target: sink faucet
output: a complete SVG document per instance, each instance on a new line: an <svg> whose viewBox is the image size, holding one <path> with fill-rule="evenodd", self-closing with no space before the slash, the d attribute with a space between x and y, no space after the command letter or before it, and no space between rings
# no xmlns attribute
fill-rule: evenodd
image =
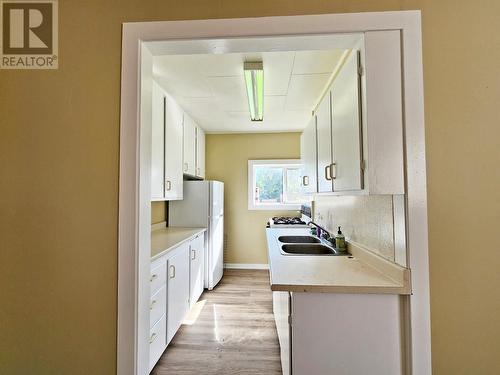
<svg viewBox="0 0 500 375"><path fill-rule="evenodd" d="M329 232L325 229L316 223L312 221L311 221L307 224L310 226L315 226L317 229L317 236L320 238L324 238L323 236L323 232L325 233L327 237L325 238L327 239L331 237Z"/></svg>

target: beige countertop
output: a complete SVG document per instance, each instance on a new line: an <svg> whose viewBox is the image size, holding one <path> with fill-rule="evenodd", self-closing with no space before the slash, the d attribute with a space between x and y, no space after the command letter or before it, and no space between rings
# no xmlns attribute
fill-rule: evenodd
<svg viewBox="0 0 500 375"><path fill-rule="evenodd" d="M267 234L271 289L275 291L339 293L410 294L411 289L409 285L409 270L398 265L369 254L364 254L365 250L356 249L355 256L317 256L295 255L283 255L281 251L281 244L277 238L282 235L309 235L309 229L289 228L268 228Z"/></svg>
<svg viewBox="0 0 500 375"><path fill-rule="evenodd" d="M151 234L151 259L153 260L167 253L171 250L184 242L193 238L197 235L207 230L204 228L193 228L171 227L166 227L159 229L153 230Z"/></svg>

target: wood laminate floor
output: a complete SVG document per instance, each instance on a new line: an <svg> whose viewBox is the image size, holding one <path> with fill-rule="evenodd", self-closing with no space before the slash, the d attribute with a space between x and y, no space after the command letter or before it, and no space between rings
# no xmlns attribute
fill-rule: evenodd
<svg viewBox="0 0 500 375"><path fill-rule="evenodd" d="M191 375L259 374L266 375L281 374L279 345L272 310L272 293L270 289L268 271L260 270L225 270L224 277L215 289L204 293L186 321L179 330L151 373L157 375Z"/></svg>

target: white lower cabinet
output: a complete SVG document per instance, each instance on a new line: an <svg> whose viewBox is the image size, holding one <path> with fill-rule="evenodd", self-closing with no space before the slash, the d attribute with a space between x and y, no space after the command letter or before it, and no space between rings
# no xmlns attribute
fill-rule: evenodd
<svg viewBox="0 0 500 375"><path fill-rule="evenodd" d="M167 316L167 345L172 339L182 323L189 310L189 285L190 277L189 272L190 270L189 243L184 243L174 250L175 254L170 255L168 259L168 279Z"/></svg>
<svg viewBox="0 0 500 375"><path fill-rule="evenodd" d="M166 314L166 298L167 296L166 285L164 285L151 297L150 302L150 329Z"/></svg>
<svg viewBox="0 0 500 375"><path fill-rule="evenodd" d="M401 314L401 297L397 295L317 293L301 293L273 292L273 307L281 350L282 371L284 375L315 375L336 374L363 375L367 374L380 375L401 375L405 367L403 362L404 354L403 348Z"/></svg>
<svg viewBox="0 0 500 375"><path fill-rule="evenodd" d="M167 313L166 300L167 286L166 282L167 272L167 261L165 257L163 257L156 260L151 263L150 283L151 298L150 301L150 322L149 343L150 347L149 364L150 372L165 349L167 344L166 341L166 330L167 326L166 321L166 311Z"/></svg>
<svg viewBox="0 0 500 375"><path fill-rule="evenodd" d="M204 288L204 261L205 237L204 232L192 240L190 246L190 308L194 306L200 297L203 292Z"/></svg>
<svg viewBox="0 0 500 375"><path fill-rule="evenodd" d="M151 262L150 287L151 291L150 306L150 332L149 336L150 352L149 370L151 371L176 333L189 312L190 308L197 302L203 292L204 286L204 275L205 233L203 232L173 249L163 256Z"/></svg>
<svg viewBox="0 0 500 375"><path fill-rule="evenodd" d="M166 348L166 344L165 340L166 336L166 317L164 314L161 319L150 329L150 339L149 337L150 350L149 371L151 371L160 357Z"/></svg>

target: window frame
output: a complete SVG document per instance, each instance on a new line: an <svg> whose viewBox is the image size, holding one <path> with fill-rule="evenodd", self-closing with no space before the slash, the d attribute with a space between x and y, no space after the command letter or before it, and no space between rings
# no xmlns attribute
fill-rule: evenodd
<svg viewBox="0 0 500 375"><path fill-rule="evenodd" d="M288 211L286 210L293 211L300 210L302 203L293 204L281 203L260 205L256 205L254 201L254 168L257 166L273 166L285 168L295 166L300 169L302 166L302 159L267 159L265 160L248 160L248 173L247 184L248 188L247 192L248 200L248 210L267 211L275 210ZM285 170L283 181L283 193L286 194L287 178L287 174Z"/></svg>

